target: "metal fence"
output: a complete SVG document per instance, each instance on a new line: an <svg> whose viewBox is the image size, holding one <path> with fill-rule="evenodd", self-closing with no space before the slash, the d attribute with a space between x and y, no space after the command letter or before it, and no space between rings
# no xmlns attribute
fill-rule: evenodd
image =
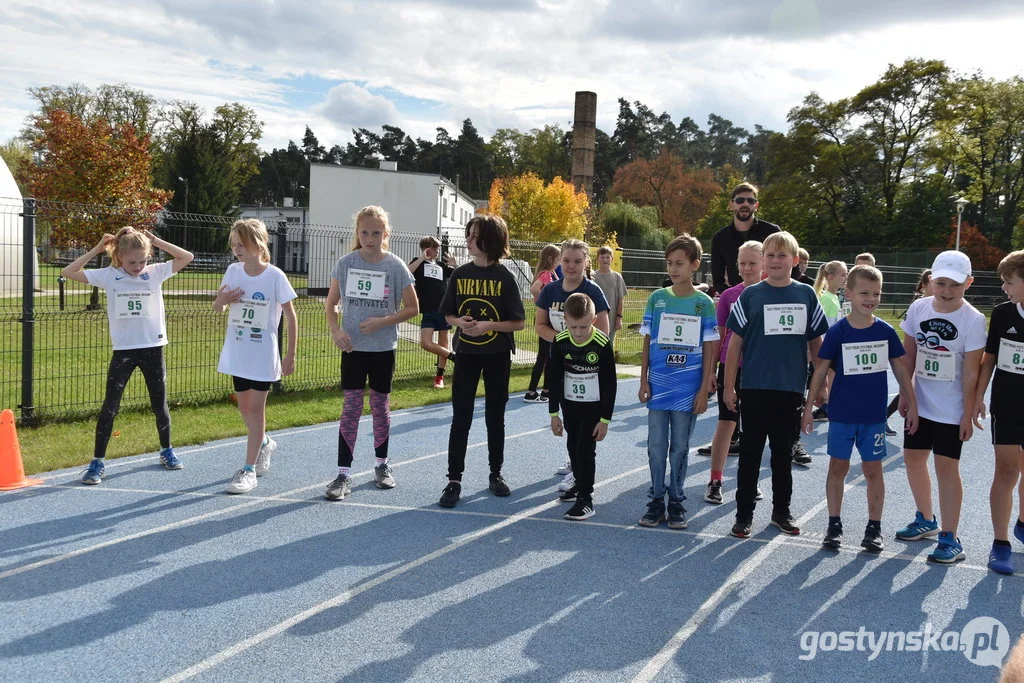
<svg viewBox="0 0 1024 683"><path fill-rule="evenodd" d="M225 332L226 316L212 312L211 303L231 257L226 245L232 217L160 212L155 214L117 208L0 198L0 407L19 407L20 421L79 418L94 415L102 404L107 366L111 355L104 292L60 277L60 269L92 247L96 240L67 247L53 239L58 233L92 228L113 232L122 225L147 225L164 239L194 252L193 263L163 286L169 343L166 351L168 399L172 405L221 400L231 392L230 378L215 371ZM333 345L325 322L324 305L330 270L339 257L349 251L353 236L352 227L281 222L270 222L272 262L286 272L299 297L294 303L299 322L296 372L280 383L283 390L336 390L340 380L340 353ZM630 293L625 302L623 330L615 337L619 361L638 364L642 345L640 323L648 294L666 280L663 252L626 250L621 253L621 269ZM517 277L527 313L526 329L516 334L515 367L532 366L537 348L529 286L542 243L516 242L505 264ZM418 317L401 325L395 379L423 378L429 384L436 358L418 347ZM883 306L900 314L910 302L920 269L884 266ZM978 307L986 310L1004 299L994 273L978 273L968 298ZM392 233L389 249L407 262L419 255L420 234ZM123 409L148 409L148 396L141 376L130 381L122 403ZM442 239L443 247L462 263L469 259L461 235ZM710 270L706 255L698 279L710 283ZM157 250L155 260L167 258Z"/></svg>

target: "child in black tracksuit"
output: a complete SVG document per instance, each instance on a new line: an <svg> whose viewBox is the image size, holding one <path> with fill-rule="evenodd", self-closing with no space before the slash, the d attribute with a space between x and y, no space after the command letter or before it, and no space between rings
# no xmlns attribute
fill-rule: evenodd
<svg viewBox="0 0 1024 683"><path fill-rule="evenodd" d="M569 456L576 485L560 495L560 500L576 504L564 515L566 519L582 521L595 515L592 499L596 465L596 442L604 439L612 416L616 393L616 378L614 354L607 335L593 326L595 315L595 304L586 294L574 293L564 303L565 330L557 334L552 344L547 376L549 387L549 409L552 431L557 437L563 434L563 422L559 417L559 406L565 416L564 425Z"/></svg>

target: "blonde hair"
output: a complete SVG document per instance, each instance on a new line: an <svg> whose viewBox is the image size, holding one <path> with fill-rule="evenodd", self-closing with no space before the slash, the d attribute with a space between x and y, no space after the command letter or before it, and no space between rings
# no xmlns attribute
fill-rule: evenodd
<svg viewBox="0 0 1024 683"><path fill-rule="evenodd" d="M873 267L877 264L875 258L870 252L864 252L859 254L855 258L855 265L859 264L859 262L864 261L868 265Z"/></svg>
<svg viewBox="0 0 1024 683"><path fill-rule="evenodd" d="M830 261L819 267L817 275L813 286L816 294L820 297L822 292L825 288L826 277L830 277L847 268L846 264L842 261Z"/></svg>
<svg viewBox="0 0 1024 683"><path fill-rule="evenodd" d="M763 256L763 244L756 240L749 240L740 245L737 251L738 252L746 249L755 251Z"/></svg>
<svg viewBox="0 0 1024 683"><path fill-rule="evenodd" d="M374 205L370 205L363 208L353 216L354 226L354 237L352 251L356 251L362 248L358 234L360 221L367 218L375 219L381 222L383 226L384 232L381 246L383 251L389 251L389 242L390 226L388 213L382 207Z"/></svg>
<svg viewBox="0 0 1024 683"><path fill-rule="evenodd" d="M763 252L770 249L779 250L784 250L791 254L794 258L798 258L799 250L799 245L795 237L790 233L786 231L780 231L769 235L763 242Z"/></svg>
<svg viewBox="0 0 1024 683"><path fill-rule="evenodd" d="M553 271L560 256L561 250L557 245L549 244L542 248L539 254L536 270L533 277L534 282L538 279L541 273L546 272Z"/></svg>
<svg viewBox="0 0 1024 683"><path fill-rule="evenodd" d="M120 229L116 234L114 240L106 245L105 249L114 267L121 267L121 253L126 251L143 250L147 258L151 256L152 246L150 238L145 234L130 225Z"/></svg>
<svg viewBox="0 0 1024 683"><path fill-rule="evenodd" d="M232 226L228 237L235 234L247 249L258 247L260 251L260 261L264 263L270 263L269 238L266 226L261 220L253 218L239 219Z"/></svg>
<svg viewBox="0 0 1024 683"><path fill-rule="evenodd" d="M849 271L847 281L847 289L850 290L854 289L858 278L866 281L879 283L883 283L883 277L881 272L876 267L865 264L856 265Z"/></svg>

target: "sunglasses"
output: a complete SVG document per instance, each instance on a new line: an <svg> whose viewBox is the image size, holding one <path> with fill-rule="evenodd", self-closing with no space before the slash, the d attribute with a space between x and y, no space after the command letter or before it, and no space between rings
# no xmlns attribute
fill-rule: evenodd
<svg viewBox="0 0 1024 683"><path fill-rule="evenodd" d="M758 200L753 197L736 197L732 200L736 205L741 205L745 203L752 205L756 204Z"/></svg>
<svg viewBox="0 0 1024 683"><path fill-rule="evenodd" d="M936 349L940 344L940 338L934 334L926 334L919 332L915 336L917 343L924 346L929 349Z"/></svg>

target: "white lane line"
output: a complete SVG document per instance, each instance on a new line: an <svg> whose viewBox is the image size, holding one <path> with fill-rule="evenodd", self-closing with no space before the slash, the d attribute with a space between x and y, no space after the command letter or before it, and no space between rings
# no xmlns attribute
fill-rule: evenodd
<svg viewBox="0 0 1024 683"><path fill-rule="evenodd" d="M739 565L730 576L696 611L691 617L669 640L632 680L633 683L648 683L654 679L710 616L714 614L723 601L736 589L769 557L771 553L783 545L787 536L781 533ZM802 526L827 506L827 500L823 499L797 520L797 526ZM861 473L844 487L844 494L865 479ZM883 460L882 464L883 468L902 456L902 451Z"/></svg>
<svg viewBox="0 0 1024 683"><path fill-rule="evenodd" d="M173 676L163 679L163 683L175 683L186 680L215 667L235 656L325 611L344 604L364 593L392 579L399 577L471 543L544 511L560 506L560 501L554 500L526 509L492 525L466 535L439 549L408 562L339 594L227 648ZM647 470L648 464L619 474L595 484L596 488Z"/></svg>
<svg viewBox="0 0 1024 683"><path fill-rule="evenodd" d="M329 480L323 482L291 490L278 495L251 499L243 503L233 504L225 508L198 515L164 525L65 553L0 572L0 580L115 545L175 529L211 518L259 505L270 501L279 502L300 493L325 487ZM400 465L411 464L448 454L446 450L402 461ZM545 428L519 433L506 437L506 441L548 430ZM467 450L488 445L485 440L467 446ZM363 471L355 476L368 475L372 471Z"/></svg>

